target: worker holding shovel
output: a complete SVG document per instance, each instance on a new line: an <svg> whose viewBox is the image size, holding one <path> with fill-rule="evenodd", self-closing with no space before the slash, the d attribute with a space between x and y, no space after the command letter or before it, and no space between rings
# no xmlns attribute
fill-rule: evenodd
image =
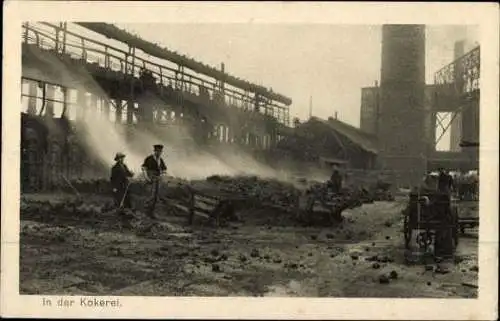
<svg viewBox="0 0 500 321"><path fill-rule="evenodd" d="M114 159L116 163L111 170L111 177L110 179L113 190L113 194L115 202L116 208L131 208L131 198L129 189L130 183L129 178L133 177L133 174L128 168L124 162L125 155L122 153L117 153Z"/></svg>
<svg viewBox="0 0 500 321"><path fill-rule="evenodd" d="M147 209L146 214L152 218L156 218L154 211L157 202L159 198L159 194L160 182L162 176L166 174L167 168L164 161L162 157L163 149L163 145L157 144L153 146L154 149L153 154L146 157L142 166L143 173L146 178L147 182L151 184L151 193L146 205Z"/></svg>

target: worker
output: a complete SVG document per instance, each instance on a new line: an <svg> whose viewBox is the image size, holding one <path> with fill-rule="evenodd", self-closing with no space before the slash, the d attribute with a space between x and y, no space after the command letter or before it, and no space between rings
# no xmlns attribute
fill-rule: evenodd
<svg viewBox="0 0 500 321"><path fill-rule="evenodd" d="M159 185L161 176L165 174L167 170L165 163L161 156L163 151L163 145L157 144L153 146L153 154L146 157L144 161L142 166L142 170L148 183L152 184L151 189L151 195L146 204L147 212L150 217L155 218L154 211L155 205L158 200L159 190Z"/></svg>
<svg viewBox="0 0 500 321"><path fill-rule="evenodd" d="M437 182L436 178L440 177L439 176L439 175L432 171L428 171L424 176L424 177L422 181L421 191L427 191L436 190L437 188Z"/></svg>
<svg viewBox="0 0 500 321"><path fill-rule="evenodd" d="M453 179L449 173L443 168L439 168L438 187L438 191L451 195L451 192L454 186Z"/></svg>
<svg viewBox="0 0 500 321"><path fill-rule="evenodd" d="M132 208L130 192L128 187L130 183L129 178L133 177L134 174L130 171L124 161L125 157L125 154L118 152L114 158L115 164L111 170L111 176L110 178L115 204L117 208Z"/></svg>
<svg viewBox="0 0 500 321"><path fill-rule="evenodd" d="M450 205L451 197L451 193L454 188L454 184L453 179L449 172L443 168L439 168L438 187L438 191L443 193L437 197L437 201L434 206L436 212L443 222L449 222L452 218L451 203ZM447 257L451 255L453 251L453 233L451 228L444 227L435 231L434 243L435 247L435 257Z"/></svg>
<svg viewBox="0 0 500 321"><path fill-rule="evenodd" d="M333 172L328 183L328 186L331 191L336 194L340 193L340 192L342 185L342 177L337 168L334 168Z"/></svg>

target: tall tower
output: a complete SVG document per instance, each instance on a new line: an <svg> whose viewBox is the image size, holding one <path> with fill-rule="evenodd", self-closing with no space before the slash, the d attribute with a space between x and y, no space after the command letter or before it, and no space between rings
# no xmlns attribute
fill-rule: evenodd
<svg viewBox="0 0 500 321"><path fill-rule="evenodd" d="M380 92L380 100L378 124L378 137L380 153L379 158L382 168L401 171L401 179L407 184L415 184L419 181L426 169L426 141L424 132L425 71L425 25L384 25L382 29L382 58Z"/></svg>
<svg viewBox="0 0 500 321"><path fill-rule="evenodd" d="M460 145L462 134L462 114L458 112L455 117L450 126L450 151L457 152L461 151ZM459 58L464 55L465 41L461 40L454 43L454 59L455 61ZM455 67L454 73L455 83L457 87L457 92L462 85L463 87L463 81L464 80L460 79L462 72L460 69L460 64Z"/></svg>

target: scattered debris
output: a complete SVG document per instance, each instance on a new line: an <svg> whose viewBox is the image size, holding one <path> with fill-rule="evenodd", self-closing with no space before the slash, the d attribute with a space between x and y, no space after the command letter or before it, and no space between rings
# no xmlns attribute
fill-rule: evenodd
<svg viewBox="0 0 500 321"><path fill-rule="evenodd" d="M382 275L380 275L379 278L379 283L383 284L387 284L391 282L390 281L389 277L388 277L384 274Z"/></svg>
<svg viewBox="0 0 500 321"><path fill-rule="evenodd" d="M142 212L125 210L119 213L104 210L105 206L84 206L82 202L75 207L66 205L55 215L53 206L45 204L42 210L23 210L22 214L27 221L50 222L58 227L68 225L93 231L97 231L94 237L100 240L112 237L128 238L107 248L106 254L99 253L100 256L108 256L115 260L132 259L137 261L137 269L133 273L156 273L162 270L165 275L173 273L169 269L179 263L177 268L188 273L205 274L210 271L217 273L235 271L233 277L223 274L211 274L220 283L222 278L238 283L259 283L258 278L248 276L252 273L285 273L294 277L301 274L322 273L314 264L323 260L328 267L343 269L349 273L349 269L355 273L368 273L360 277L383 284L398 281L398 286L413 279L409 277L401 262L387 265L399 256L391 243L382 240L391 238L388 234L393 235L395 246L399 242L391 232L382 233L380 241L367 238L378 234L384 225L388 228L399 228L399 222L387 220L389 216L382 216L376 212L350 211L346 217L344 225L324 225L314 229L306 224L290 223L276 224L283 219L277 211L263 211L258 215L256 210L244 212L249 223L236 234L233 230L239 226L230 226L213 231L212 227L205 229L205 225L193 225L189 231L176 225L181 231L173 231L163 220L171 222L167 215L157 214L161 219L153 224ZM233 191L241 188L243 195L249 189L256 200L255 209L282 183L265 184L258 178L251 183L237 183L237 179L220 176L210 178L210 184L220 186L232 185ZM67 242L75 243L74 231L50 235L50 241L57 242L58 247ZM154 245L148 251L143 247L136 252L129 250L123 243L141 242L144 240ZM292 234L293 241L273 247L278 240L273 238L282 231L284 236ZM292 205L282 200L293 197L280 192L280 199L265 200L269 203L281 203L290 208ZM131 224L128 230L118 229L117 221L124 216ZM469 271L478 272L478 265L469 268L465 264L450 272ZM469 288L478 288L471 280L461 284ZM39 226L31 227L30 234L41 234ZM425 266L425 271L434 271L434 266L429 264ZM146 267L148 264L157 264L164 269ZM147 230L151 232L143 237L137 231ZM189 239L179 235L187 232L193 235ZM248 231L256 232L245 239L244 233ZM299 231L294 234L285 229L290 227ZM357 207L369 200L353 202ZM414 271L420 271L420 278L425 277L425 273L418 268ZM265 217L257 221L252 215ZM28 203L22 207L36 207ZM344 251L350 256L338 255ZM117 272L119 278L126 273ZM253 231L253 224L260 226ZM330 257L340 260L324 260ZM467 277L476 277L472 272ZM111 234L103 237L102 232ZM386 206L383 204L376 204L373 206ZM290 270L284 272L282 266ZM281 279L282 274L273 279ZM338 241L325 241L339 238ZM361 216L363 212L370 216ZM254 237L259 242L252 242ZM416 282L427 282L421 279ZM256 295L262 295L258 290ZM461 278L465 275L458 273ZM25 228L22 233L27 234ZM443 273L437 269L436 273ZM372 209L367 206L365 210ZM183 213L177 213L178 217Z"/></svg>
<svg viewBox="0 0 500 321"><path fill-rule="evenodd" d="M438 265L434 271L435 273L442 274L446 274L450 273L450 269L440 265Z"/></svg>
<svg viewBox="0 0 500 321"><path fill-rule="evenodd" d="M389 278L392 279L398 279L398 273L394 270L392 270L389 275Z"/></svg>
<svg viewBox="0 0 500 321"><path fill-rule="evenodd" d="M393 262L394 262L394 259L388 256L385 255L377 258L378 262L384 263Z"/></svg>
<svg viewBox="0 0 500 321"><path fill-rule="evenodd" d="M478 286L478 285L466 282L462 282L461 285L472 288L476 288L477 290Z"/></svg>

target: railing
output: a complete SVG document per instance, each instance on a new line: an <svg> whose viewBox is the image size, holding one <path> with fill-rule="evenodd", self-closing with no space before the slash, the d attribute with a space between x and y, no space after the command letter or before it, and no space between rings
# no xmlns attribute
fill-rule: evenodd
<svg viewBox="0 0 500 321"><path fill-rule="evenodd" d="M45 26L51 28L55 32L46 31L29 24L23 24L23 42L27 44L35 44L41 49L54 51L61 55L66 55L71 59L84 61L89 64L95 64L102 68L119 73L125 76L140 77L142 71L147 69L160 86L172 85L176 89L192 95L200 95L202 87L210 100L218 96L223 97L225 105L233 106L247 110L254 109L257 97L252 97L248 91L239 90L226 84L223 95L218 89L218 81L204 79L200 76L192 74L181 66L176 69L163 64L157 63L138 56L133 48L129 48L128 52L110 45L82 36L63 27L47 23L41 23ZM261 100L261 113L277 118L279 122L287 124L288 114L288 108L270 100ZM59 36L62 31L63 35L62 42ZM72 41L69 37L75 37Z"/></svg>
<svg viewBox="0 0 500 321"><path fill-rule="evenodd" d="M478 46L456 60L441 69L435 73L434 82L438 85L452 85L458 95L468 94L473 92L479 90L480 70L480 47Z"/></svg>

